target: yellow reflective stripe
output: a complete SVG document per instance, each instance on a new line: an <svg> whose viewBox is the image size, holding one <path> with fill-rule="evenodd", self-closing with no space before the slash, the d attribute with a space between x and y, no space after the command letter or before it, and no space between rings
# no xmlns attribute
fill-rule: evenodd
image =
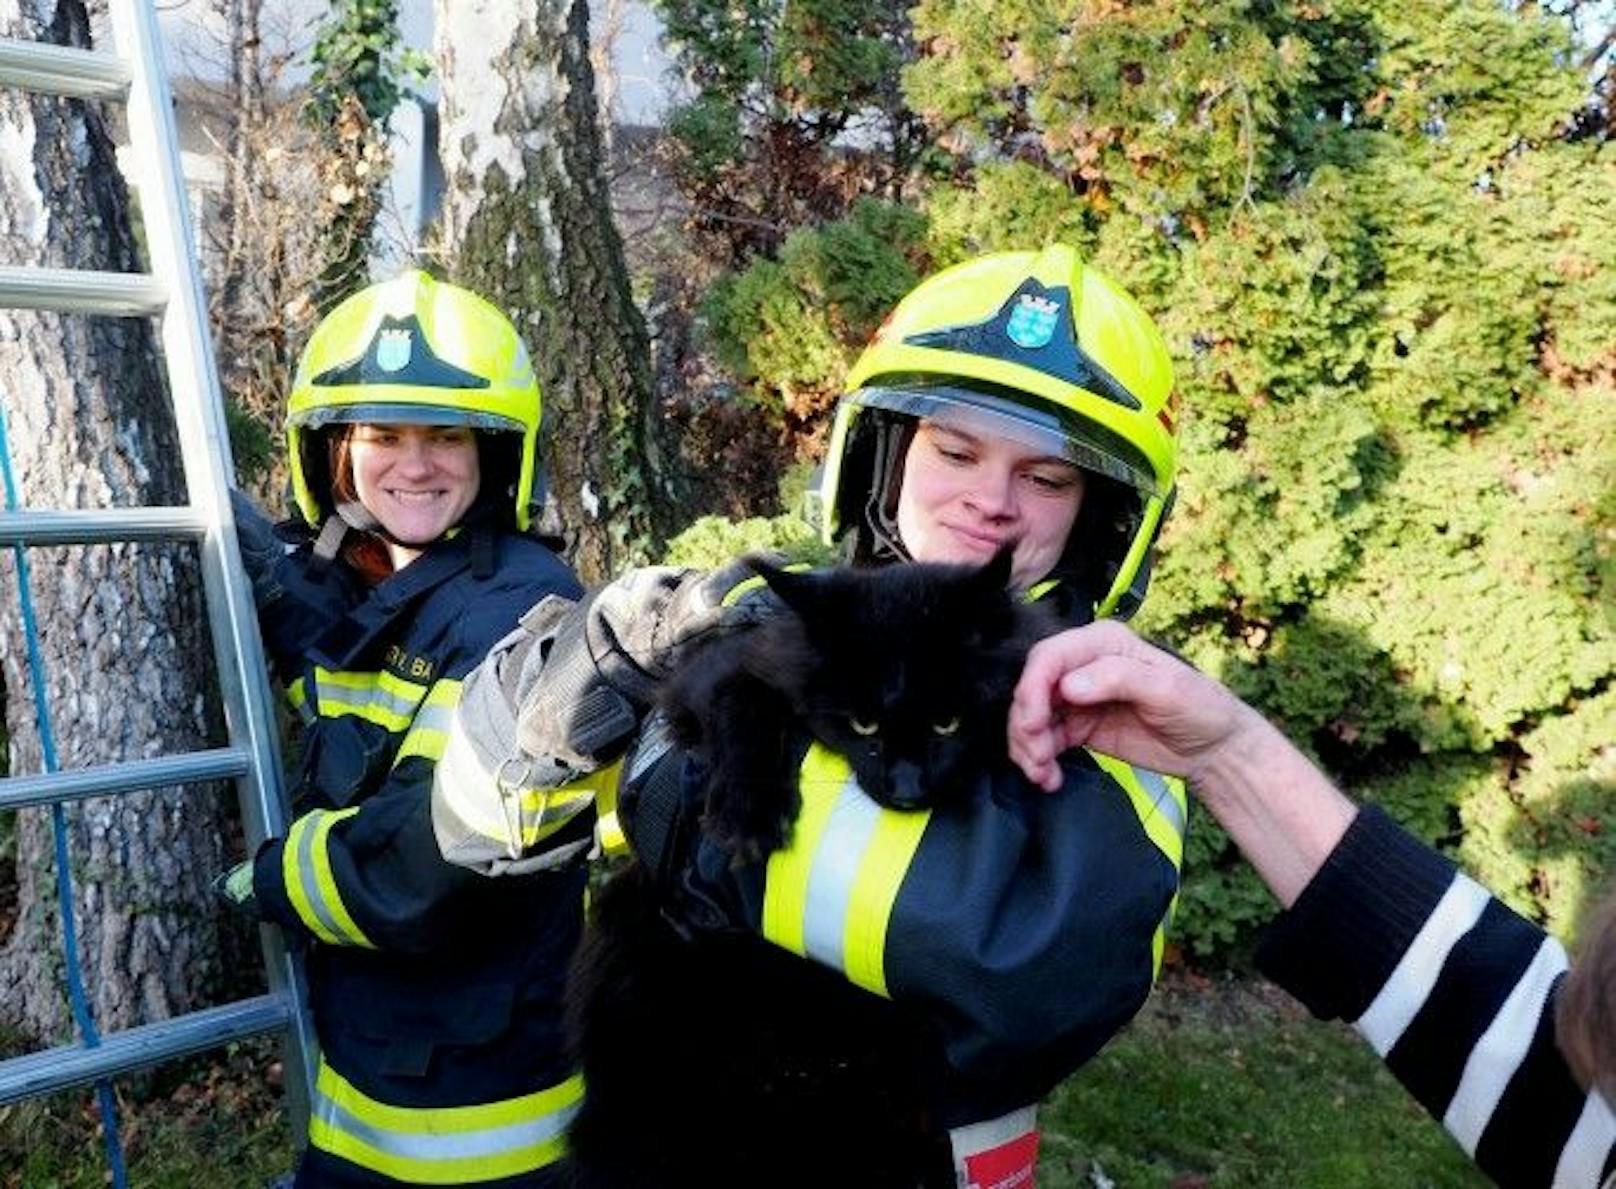
<svg viewBox="0 0 1616 1189"><path fill-rule="evenodd" d="M1176 891L1170 900L1168 908L1162 921L1154 932L1152 940L1153 980L1159 976L1164 955L1166 931L1175 918L1180 895Z"/></svg>
<svg viewBox="0 0 1616 1189"><path fill-rule="evenodd" d="M319 939L330 944L376 948L355 923L342 901L332 871L328 846L330 829L339 821L358 812L358 806L338 811L316 810L296 820L289 831L282 853L283 877L289 900L301 920Z"/></svg>
<svg viewBox="0 0 1616 1189"><path fill-rule="evenodd" d="M318 715L325 717L357 716L374 723L393 733L402 733L408 729L419 705L428 692L426 686L406 680L388 672L363 672L333 671L316 667L315 672Z"/></svg>
<svg viewBox="0 0 1616 1189"><path fill-rule="evenodd" d="M1091 751L1090 755L1100 767L1123 787L1148 837L1169 860L1177 871L1181 867L1188 810L1186 793L1181 780L1134 767L1123 761Z"/></svg>
<svg viewBox="0 0 1616 1189"><path fill-rule="evenodd" d="M765 585L765 579L755 574L738 582L725 593L719 603L724 607L733 607L747 594ZM778 567L786 572L799 573L810 571L813 567L807 562L794 562Z"/></svg>
<svg viewBox="0 0 1616 1189"><path fill-rule="evenodd" d="M1123 787L1149 839L1169 860L1176 871L1181 869L1188 810L1186 790L1181 780L1134 767L1123 761L1090 751L1091 758ZM1165 947L1166 928L1176 913L1178 895L1175 891L1161 922L1152 936L1153 978L1159 975Z"/></svg>
<svg viewBox="0 0 1616 1189"><path fill-rule="evenodd" d="M860 789L844 759L815 744L805 757L799 776L803 805L789 847L770 856L765 885L763 928L765 938L844 973L855 984L882 995L888 994L884 973L885 938L893 904L929 818L929 811L912 812L883 809Z"/></svg>
<svg viewBox="0 0 1616 1189"><path fill-rule="evenodd" d="M444 754L455 709L461 697L462 683L459 679L446 679L434 683L415 714L406 736L393 760L394 767L410 756L421 756L435 762Z"/></svg>
<svg viewBox="0 0 1616 1189"><path fill-rule="evenodd" d="M629 853L631 849L617 811L618 790L620 785L623 760L619 759L598 775L612 777L596 791L597 828L596 834L604 853L610 857Z"/></svg>
<svg viewBox="0 0 1616 1189"><path fill-rule="evenodd" d="M800 769L799 784L802 804L788 845L768 856L761 930L766 939L800 956L805 956L804 923L809 880L815 855L842 788L852 775L844 758L817 746L811 747Z"/></svg>
<svg viewBox="0 0 1616 1189"><path fill-rule="evenodd" d="M306 679L300 676L286 687L285 694L289 703L300 721L306 725L314 722L317 716L314 708L309 702Z"/></svg>
<svg viewBox="0 0 1616 1189"><path fill-rule="evenodd" d="M518 1176L552 1165L565 1154L565 1133L583 1098L582 1076L576 1074L559 1084L528 1095L490 1103L440 1108L408 1108L382 1103L363 1094L322 1060L316 1084L309 1126L310 1144L352 1163L402 1182L436 1185L458 1185Z"/></svg>
<svg viewBox="0 0 1616 1189"><path fill-rule="evenodd" d="M608 795L614 799L621 769L621 761L553 788L523 786L511 780L526 773L527 765L514 755L506 757L497 768L491 769L472 744L467 731L450 731L433 776L434 815L451 824L456 835L477 837L497 845L498 852L514 860Z"/></svg>
<svg viewBox="0 0 1616 1189"><path fill-rule="evenodd" d="M902 811L882 809L877 816L875 836L871 840L848 906L847 934L844 944L847 977L855 984L888 997L884 973L885 934L900 886L930 818L930 811Z"/></svg>
<svg viewBox="0 0 1616 1189"><path fill-rule="evenodd" d="M525 850L557 832L581 812L609 797L615 813L615 793L623 765L620 758L611 764L556 788L544 789L525 788L520 790L519 799L522 827L522 845Z"/></svg>

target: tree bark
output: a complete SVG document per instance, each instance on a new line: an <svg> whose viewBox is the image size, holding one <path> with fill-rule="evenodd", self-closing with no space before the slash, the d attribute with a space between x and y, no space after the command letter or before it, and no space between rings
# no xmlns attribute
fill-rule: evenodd
<svg viewBox="0 0 1616 1189"><path fill-rule="evenodd" d="M51 723L62 769L191 750L209 742L210 665L196 554L189 545L30 549L28 554ZM111 1032L191 1009L216 990L226 968L221 948L236 931L211 906L207 882L225 865L226 795L216 786L193 786L74 803L65 807L80 959L97 1026ZM173 422L149 322L0 310L0 361L9 447L24 508L103 508L184 502ZM15 264L129 271L139 267L126 194L102 114L96 105L0 91L0 121L8 146L0 156L0 258ZM17 913L0 946L0 1020L42 1043L61 1042L69 1033L49 810L20 811L17 826ZM0 573L0 671L4 678L11 773L35 773L44 766L19 609L16 567L7 551ZM0 0L0 34L84 47L90 40L83 0Z"/></svg>
<svg viewBox="0 0 1616 1189"><path fill-rule="evenodd" d="M528 342L543 392L549 491L560 526L573 538L573 562L587 579L599 579L659 551L675 511L659 477L649 419L656 416L648 334L630 290L621 241L609 208L589 52L586 0L436 0L436 54L442 98L440 145L447 187L440 235L452 276L510 313Z"/></svg>

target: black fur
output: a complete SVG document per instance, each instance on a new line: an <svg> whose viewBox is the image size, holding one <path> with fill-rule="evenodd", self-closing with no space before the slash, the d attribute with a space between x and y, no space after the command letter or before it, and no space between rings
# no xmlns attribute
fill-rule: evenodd
<svg viewBox="0 0 1616 1189"><path fill-rule="evenodd" d="M766 943L745 928L695 928L642 866L633 864L609 880L597 900L571 977L568 1026L586 1082L586 1101L572 1128L569 1173L574 1189L652 1189L656 1187L929 1189L954 1186L947 1134L927 1113L943 1070L939 1045L918 1013L852 986L841 975ZM685 663L665 688L663 709L705 770L703 832L741 866L781 846L799 806L796 768L805 729L849 760L867 793L888 805L920 807L967 794L983 765L1004 754L1004 716L1027 649L1055 626L1042 612L1007 593L1009 550L981 569L916 565L796 574L752 563L789 609L747 632L715 641Z"/></svg>

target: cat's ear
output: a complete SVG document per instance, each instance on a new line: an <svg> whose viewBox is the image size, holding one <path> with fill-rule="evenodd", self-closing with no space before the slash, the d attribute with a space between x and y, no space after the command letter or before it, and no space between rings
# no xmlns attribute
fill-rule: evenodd
<svg viewBox="0 0 1616 1189"><path fill-rule="evenodd" d="M779 567L762 556L752 555L745 559L746 563L790 609L800 614L806 605L811 603L820 583L812 570L790 570Z"/></svg>

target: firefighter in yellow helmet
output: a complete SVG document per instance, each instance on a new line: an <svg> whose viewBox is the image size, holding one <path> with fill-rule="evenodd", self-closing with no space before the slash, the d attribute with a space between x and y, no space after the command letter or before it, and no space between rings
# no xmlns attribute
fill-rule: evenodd
<svg viewBox="0 0 1616 1189"><path fill-rule="evenodd" d="M990 255L945 271L919 285L888 317L849 375L847 392L837 409L822 486L825 539L844 542L851 561L986 559L1000 539L1032 535L1014 576L1024 588L1046 581L1061 587L1073 615L1132 615L1148 585L1150 550L1170 503L1177 463L1171 363L1159 330L1129 295L1066 247ZM981 472L963 476L956 492L966 503L923 508L912 474L939 453L933 430L955 431L967 439L1001 442L1005 454L1067 462L1078 478L1072 526L1053 546L1037 535L1038 499L1003 501L992 487L969 491ZM1023 470L1021 490L1034 498L1049 477L1034 469Z"/></svg>
<svg viewBox="0 0 1616 1189"><path fill-rule="evenodd" d="M1108 757L1079 752L1064 764L1064 788L1053 797L1032 791L1008 762L983 775L975 795L916 813L880 808L862 792L844 760L802 734L802 811L786 845L761 863L735 863L701 823L699 763L672 745L655 717L634 737L659 683L693 639L777 613L730 570L711 575L656 568L629 573L568 612L533 617L474 674L433 793L438 838L449 858L489 876L539 858L550 844L541 818L562 778L612 762L633 736L620 793L626 838L666 899L660 944L749 930L922 1019L930 1042L914 1055L908 1109L943 1160L910 1170L901 1184L1031 1184L1037 1100L1130 1019L1154 981L1178 884L1186 811L1182 785ZM1011 544L1010 584L1030 598L1052 600L1066 624L1131 613L1146 589L1151 545L1171 502L1176 464L1170 360L1154 322L1118 287L1064 246L981 257L925 280L899 304L854 368L835 420L822 488L824 535L854 563L984 562ZM725 1046L721 1006L688 1011L688 1028L652 1030L608 1004L583 1024L587 1095L571 1137L584 1177L677 1181L701 1168L712 1185L865 1183L834 1125L769 1112L824 1068L788 1069L723 1105L683 1091L689 1069ZM594 1041L616 1030L624 1053L658 1045L628 1079L591 1064ZM859 1061L812 1012L781 1026L811 1032L831 1063ZM531 810L513 821L497 812L502 778ZM710 1156L715 1129L739 1113L749 1121L724 1133L724 1175Z"/></svg>
<svg viewBox="0 0 1616 1189"><path fill-rule="evenodd" d="M526 349L510 320L479 296L419 272L409 272L346 299L317 326L302 357L289 402L286 434L296 515L278 548L249 522L242 530L266 644L304 729L291 826L223 881L231 899L305 944L312 1011L322 1052L298 1186L422 1185L553 1186L564 1128L582 1093L559 1038L562 973L580 931L585 873L576 861L495 883L444 861L431 835L429 790L464 677L529 607L551 595L578 598L580 584L549 547L525 533L537 484L541 396ZM551 841L560 853L575 839L563 833Z"/></svg>

